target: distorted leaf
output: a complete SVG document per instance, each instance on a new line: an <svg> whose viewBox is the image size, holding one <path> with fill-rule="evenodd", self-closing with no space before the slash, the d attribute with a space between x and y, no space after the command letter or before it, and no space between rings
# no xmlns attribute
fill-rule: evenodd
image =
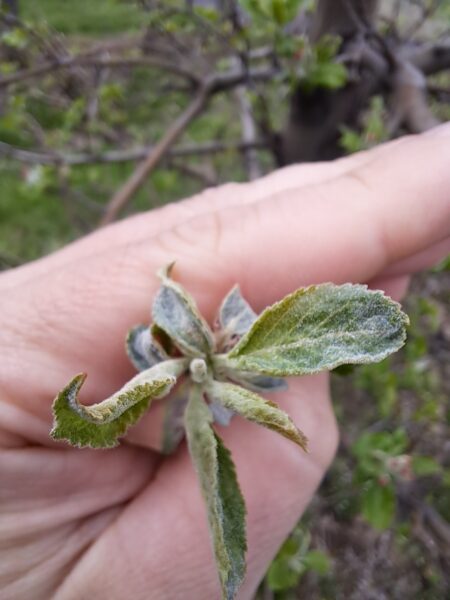
<svg viewBox="0 0 450 600"><path fill-rule="evenodd" d="M257 318L257 314L253 310L248 303L242 296L239 286L235 285L230 291L224 299L219 310L218 320L220 328L236 335L241 336L248 331Z"/></svg>
<svg viewBox="0 0 450 600"><path fill-rule="evenodd" d="M213 401L209 403L209 407L215 423L223 426L227 426L229 425L234 414L233 411L226 408L221 404Z"/></svg>
<svg viewBox="0 0 450 600"><path fill-rule="evenodd" d="M168 356L172 356L176 351L173 341L167 334L164 330L159 327L156 323L150 323L150 332L155 344L163 350Z"/></svg>
<svg viewBox="0 0 450 600"><path fill-rule="evenodd" d="M245 573L246 536L245 531L245 504L236 477L235 468L229 452L211 427L212 416L203 398L203 394L199 386L193 386L185 415L185 425L189 449L197 472L203 496L207 507L208 519L222 591L222 600L233 600Z"/></svg>
<svg viewBox="0 0 450 600"><path fill-rule="evenodd" d="M86 377L84 374L78 375L59 393L53 404L54 424L51 435L54 439L67 441L73 445L81 447L87 446L95 448L117 446L118 438L124 434L129 427L136 422L149 406L151 400L162 397L168 393L175 383L177 378L186 368L186 361L178 359L159 364L137 375L127 383L117 392L102 402L88 406L81 405L77 400L78 393Z"/></svg>
<svg viewBox="0 0 450 600"><path fill-rule="evenodd" d="M152 311L154 322L168 335L184 354L191 356L203 356L211 352L214 346L212 333L208 325L199 312L194 300L182 287L170 278L171 265L159 273L162 284L154 300Z"/></svg>
<svg viewBox="0 0 450 600"><path fill-rule="evenodd" d="M164 413L161 450L163 454L170 455L177 449L184 436L184 413L188 399L188 384L181 384L172 397L165 402Z"/></svg>
<svg viewBox="0 0 450 600"><path fill-rule="evenodd" d="M153 339L148 326L142 325L137 325L131 329L128 333L126 341L126 351L132 363L138 371L142 371L151 367L160 362L169 358L163 348Z"/></svg>
<svg viewBox="0 0 450 600"><path fill-rule="evenodd" d="M347 284L336 286L332 284L323 284L297 290L263 312L248 332L222 361L224 367L258 372L269 375L300 375L314 373L348 363L365 363L378 361L400 348L404 343L406 336L405 328L408 322L407 316L400 310L400 306L381 292L368 290L366 286Z"/></svg>
<svg viewBox="0 0 450 600"><path fill-rule="evenodd" d="M294 442L306 450L307 446L307 440L303 433L297 428L290 417L275 404L267 400L252 392L234 384L212 381L207 388L208 396L234 412L258 424L275 431Z"/></svg>

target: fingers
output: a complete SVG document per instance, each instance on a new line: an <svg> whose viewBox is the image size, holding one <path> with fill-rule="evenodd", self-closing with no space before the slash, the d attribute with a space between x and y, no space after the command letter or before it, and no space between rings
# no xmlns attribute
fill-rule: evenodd
<svg viewBox="0 0 450 600"><path fill-rule="evenodd" d="M119 240L117 247L109 240L108 248L38 275L3 295L1 312L3 355L0 371L6 402L20 405L50 422L50 401L73 374L88 369L89 375L82 397L82 401L99 401L117 389L133 372L126 360L122 342L129 327L138 322L148 322L151 300L158 286L154 273L161 265L178 260L174 275L193 293L206 317L211 318L225 292L237 281L256 311L300 286L322 281L369 281L381 276L392 265L436 246L450 231L449 171L450 137L430 136L403 139L364 156L373 157L335 178L246 203L202 214L170 227L144 241L133 242L135 228L147 227L147 217L138 217L113 228ZM26 383L22 365L26 365Z"/></svg>
<svg viewBox="0 0 450 600"><path fill-rule="evenodd" d="M247 183L232 183L209 189L185 201L167 205L144 214L140 214L96 232L76 242L45 258L10 271L0 279L0 285L9 286L35 278L40 274L47 272L51 269L65 266L78 259L87 258L92 255L121 246L125 248L131 244L148 241L151 237L193 218L234 206L246 205L266 199L271 195L302 187L330 179L373 159L373 152L362 152L333 162L294 165L277 170L255 182Z"/></svg>
<svg viewBox="0 0 450 600"><path fill-rule="evenodd" d="M439 262L444 257L450 253L450 234L447 238L419 252L391 264L385 271L386 276L402 275L406 273L411 273L423 270L431 267Z"/></svg>
<svg viewBox="0 0 450 600"><path fill-rule="evenodd" d="M124 597L128 596L145 597L150 584L154 598L164 598L170 588L170 597L190 600L219 597L217 580L206 523L206 516L196 477L185 451L164 462L152 484L125 509L121 517L101 537L82 558L78 566L67 578L58 596L59 600L69 600L74 597L73 590L83 590L85 597L99 597L100 589L104 596ZM219 433L231 450L248 510L248 573L240 598L251 598L268 564L310 500L335 452L337 441L337 432L328 397L327 377L304 377L292 383L289 393L281 395L280 402L310 439L310 453L306 454L296 446L273 432L238 419L228 428L219 428Z"/></svg>
<svg viewBox="0 0 450 600"><path fill-rule="evenodd" d="M1 598L54 598L54 591L83 553L117 517L121 508L140 492L153 475L157 459L152 453L135 448L119 448L105 452L71 449L61 452L34 447L17 450L3 450L0 454L0 582Z"/></svg>

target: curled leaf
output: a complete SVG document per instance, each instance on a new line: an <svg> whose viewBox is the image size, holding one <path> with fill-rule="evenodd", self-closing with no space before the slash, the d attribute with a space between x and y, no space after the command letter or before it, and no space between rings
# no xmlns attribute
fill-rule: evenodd
<svg viewBox="0 0 450 600"><path fill-rule="evenodd" d="M221 403L213 401L209 403L209 408L213 417L214 423L224 426L228 426L229 425L234 414L233 412L223 406Z"/></svg>
<svg viewBox="0 0 450 600"><path fill-rule="evenodd" d="M186 361L178 359L159 364L138 374L117 392L102 402L88 406L79 403L77 397L80 389L86 378L85 374L77 375L58 395L53 404L54 424L51 435L55 440L65 440L73 445L81 447L104 448L117 446L118 438L124 434L130 425L135 423L146 410L153 399L160 398L166 395L174 385L178 376L186 369Z"/></svg>
<svg viewBox="0 0 450 600"><path fill-rule="evenodd" d="M148 369L156 364L169 358L164 350L153 338L150 332L150 327L143 325L137 325L131 329L128 333L126 341L126 351L132 363L138 371L142 371Z"/></svg>
<svg viewBox="0 0 450 600"><path fill-rule="evenodd" d="M156 323L150 323L150 331L152 339L157 346L168 356L173 356L176 349L172 340L165 331L160 328Z"/></svg>
<svg viewBox="0 0 450 600"><path fill-rule="evenodd" d="M188 400L188 385L185 383L179 386L171 397L165 403L163 424L162 433L162 439L161 450L163 454L170 455L177 449L184 436L184 413Z"/></svg>
<svg viewBox="0 0 450 600"><path fill-rule="evenodd" d="M253 310L248 303L242 296L239 286L235 285L230 291L224 299L219 310L218 320L220 328L229 332L235 335L241 336L247 332L257 318L257 314Z"/></svg>
<svg viewBox="0 0 450 600"><path fill-rule="evenodd" d="M222 591L222 600L233 600L245 573L246 537L245 528L245 504L237 480L234 466L230 453L211 427L212 417L207 405L203 400L201 388L194 385L185 414L185 425L189 448L198 476L202 492L207 508L208 520Z"/></svg>
<svg viewBox="0 0 450 600"><path fill-rule="evenodd" d="M213 336L207 323L200 314L193 298L178 284L169 278L171 266L159 273L162 280L162 284L154 300L152 312L154 323L168 335L184 354L196 357L206 355L212 351L214 346Z"/></svg>
<svg viewBox="0 0 450 600"><path fill-rule="evenodd" d="M401 310L399 305L379 291L370 291L366 286L347 284L336 286L332 284L323 284L298 290L267 309L261 314L248 332L222 361L224 368L238 369L276 376L299 375L314 373L349 363L359 364L379 361L400 348L405 343L408 318Z"/></svg>
<svg viewBox="0 0 450 600"><path fill-rule="evenodd" d="M297 444L305 450L307 449L307 438L296 426L290 417L275 404L248 390L246 390L239 386L228 383L223 383L212 381L208 386L207 390L208 396L227 408L249 420L279 433Z"/></svg>

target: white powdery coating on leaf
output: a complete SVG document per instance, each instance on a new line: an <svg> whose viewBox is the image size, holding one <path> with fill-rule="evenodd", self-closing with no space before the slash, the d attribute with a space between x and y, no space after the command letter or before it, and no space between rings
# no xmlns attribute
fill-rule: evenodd
<svg viewBox="0 0 450 600"><path fill-rule="evenodd" d="M408 322L406 315L401 312L399 305L378 291L369 291L366 286L347 284L340 286L324 284L298 290L264 311L249 331L228 355L235 367L272 375L300 375L334 368L340 364L376 362L400 348L406 339L405 327Z"/></svg>

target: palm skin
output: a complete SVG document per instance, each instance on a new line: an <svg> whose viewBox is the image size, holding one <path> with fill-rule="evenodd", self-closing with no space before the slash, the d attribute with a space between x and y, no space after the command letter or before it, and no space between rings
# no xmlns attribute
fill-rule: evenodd
<svg viewBox="0 0 450 600"><path fill-rule="evenodd" d="M252 184L227 185L185 202L127 220L96 233L47 258L1 276L0 344L1 350L0 381L0 594L3 599L138 599L210 599L219 597L204 508L185 446L173 457L163 459L159 453L161 408L155 405L118 448L106 451L77 450L49 439L52 399L74 374L85 370L89 374L81 399L86 403L103 399L133 375L122 345L126 332L135 323L148 322L149 304L158 286L155 271L176 258L176 278L195 296L204 315L211 321L221 298L236 281L256 311L300 286L323 281L367 282L397 298L403 294L409 274L432 263L450 250L449 172L450 144L448 128L440 128L430 135L402 140L335 163L289 167ZM238 597L250 599L274 553L306 507L335 453L338 435L329 399L327 375L290 380L289 390L272 396L310 438L309 454L274 433L237 419L221 433L235 460L248 511L248 574Z"/></svg>

